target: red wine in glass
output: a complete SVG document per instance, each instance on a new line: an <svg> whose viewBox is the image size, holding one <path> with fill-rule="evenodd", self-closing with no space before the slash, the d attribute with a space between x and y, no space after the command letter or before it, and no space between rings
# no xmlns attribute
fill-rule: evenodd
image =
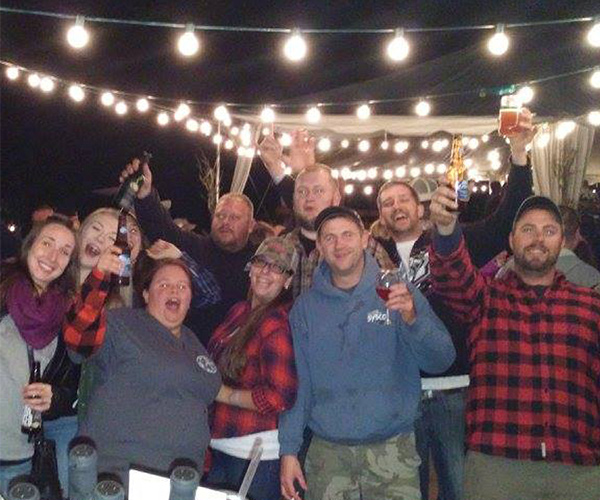
<svg viewBox="0 0 600 500"><path fill-rule="evenodd" d="M390 289L382 286L376 286L376 291L380 298L385 302L387 302L389 298L390 293Z"/></svg>

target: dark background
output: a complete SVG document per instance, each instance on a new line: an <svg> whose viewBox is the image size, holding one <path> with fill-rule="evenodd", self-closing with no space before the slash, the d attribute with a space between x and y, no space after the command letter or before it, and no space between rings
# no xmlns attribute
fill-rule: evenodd
<svg viewBox="0 0 600 500"><path fill-rule="evenodd" d="M63 38L70 21L5 13L0 17L0 58L65 79L136 93L213 102L232 101L259 105L266 102L310 103L320 100L411 97L518 82L600 64L600 52L585 45L584 36L590 24L515 29L511 34L512 48L504 58L492 59L486 55L485 42L490 32L427 33L411 34L413 50L407 62L393 67L381 54L387 35L311 35L309 58L299 66L284 62L279 53L283 34L199 32L203 49L197 57L185 61L173 51L178 31L163 28L135 27L90 23L91 45L81 52L72 51ZM91 194L92 190L115 185L119 171L130 158L145 149L152 151L156 184L163 198L173 199L172 213L208 225L203 189L197 178L199 160L214 161L215 150L210 140L177 127L159 128L153 118L139 116L132 108L126 118L118 117L89 96L81 106L65 98L63 88L49 95L30 89L23 81L11 82L1 75L1 202L3 219L22 222L37 205L47 202L68 213L78 209L82 215L107 200ZM301 2L257 1L153 2L137 0L122 1L6 0L2 6L95 16L217 25L322 28L364 28L423 27L535 21L600 14L597 1L359 1ZM540 86L532 107L543 116L579 116L599 105L598 91L591 91L587 74ZM476 95L435 101L435 114L496 114L498 95L480 97ZM276 203L260 160L255 161L246 192L260 206L259 218L268 218ZM377 107L379 113L409 114L414 103L405 102ZM236 156L225 152L223 190L227 192ZM194 109L200 115L212 114L213 105ZM335 165L340 152L323 159ZM339 106L334 112L354 112L352 107Z"/></svg>

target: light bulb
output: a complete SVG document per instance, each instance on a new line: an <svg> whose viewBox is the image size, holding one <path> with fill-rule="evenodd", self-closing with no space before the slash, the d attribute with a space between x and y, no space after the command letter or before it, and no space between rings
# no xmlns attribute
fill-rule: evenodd
<svg viewBox="0 0 600 500"><path fill-rule="evenodd" d="M101 104L107 107L109 107L113 105L115 101L115 99L114 95L110 92L103 92L100 99L101 100Z"/></svg>
<svg viewBox="0 0 600 500"><path fill-rule="evenodd" d="M218 145L222 143L223 141L223 137L222 135L217 133L213 136L212 140L215 145Z"/></svg>
<svg viewBox="0 0 600 500"><path fill-rule="evenodd" d="M71 85L69 88L68 92L70 97L76 102L80 102L84 100L85 96L84 90L83 90L81 86L77 85Z"/></svg>
<svg viewBox="0 0 600 500"><path fill-rule="evenodd" d="M186 28L186 32L178 38L177 46L179 53L185 57L190 57L196 54L200 47L200 42L195 34L193 25L188 25Z"/></svg>
<svg viewBox="0 0 600 500"><path fill-rule="evenodd" d="M331 148L331 140L327 138L321 138L318 142L317 146L320 152L328 152Z"/></svg>
<svg viewBox="0 0 600 500"><path fill-rule="evenodd" d="M245 156L246 152L246 148L242 146L241 146L237 148L237 155L240 156Z"/></svg>
<svg viewBox="0 0 600 500"><path fill-rule="evenodd" d="M470 138L466 136L463 136L461 140L461 143L462 147L466 147L468 144L470 140Z"/></svg>
<svg viewBox="0 0 600 500"><path fill-rule="evenodd" d="M180 103L174 114L174 117L175 121L179 122L188 117L191 113L191 108L185 103Z"/></svg>
<svg viewBox="0 0 600 500"><path fill-rule="evenodd" d="M367 173L365 170L361 169L356 171L355 172L355 179L362 182L363 181L365 181L367 177Z"/></svg>
<svg viewBox="0 0 600 500"><path fill-rule="evenodd" d="M273 123L275 120L275 113L274 111L271 107L267 106L262 109L260 116L260 118L263 123Z"/></svg>
<svg viewBox="0 0 600 500"><path fill-rule="evenodd" d="M373 186L369 185L368 185L363 188L363 193L367 196L369 196L373 194Z"/></svg>
<svg viewBox="0 0 600 500"><path fill-rule="evenodd" d="M119 115L124 115L128 112L128 108L127 104L123 101L121 101L115 105L115 112Z"/></svg>
<svg viewBox="0 0 600 500"><path fill-rule="evenodd" d="M423 140L421 143L421 148L424 149L428 149L429 145L429 141L427 140Z"/></svg>
<svg viewBox="0 0 600 500"><path fill-rule="evenodd" d="M422 117L426 116L430 114L431 108L430 104L426 101L425 100L421 100L415 107L415 112L418 116Z"/></svg>
<svg viewBox="0 0 600 500"><path fill-rule="evenodd" d="M403 153L404 152L408 149L409 145L410 144L406 141L397 141L394 146L394 151L399 154Z"/></svg>
<svg viewBox="0 0 600 500"><path fill-rule="evenodd" d="M75 24L68 29L67 34L67 40L70 46L78 50L84 48L89 42L89 33L84 26L84 19L79 16L76 19Z"/></svg>
<svg viewBox="0 0 600 500"><path fill-rule="evenodd" d="M533 100L534 96L534 91L532 87L528 86L523 86L525 87L521 87L517 92L517 95L520 99L523 104L527 104L531 102Z"/></svg>
<svg viewBox="0 0 600 500"><path fill-rule="evenodd" d="M590 124L596 127L600 126L600 111L594 110L596 111L591 111L588 115L587 119Z"/></svg>
<svg viewBox="0 0 600 500"><path fill-rule="evenodd" d="M20 72L18 68L14 66L11 66L6 69L5 75L6 73L7 78L14 81L15 80L19 78Z"/></svg>
<svg viewBox="0 0 600 500"><path fill-rule="evenodd" d="M222 122L226 121L230 117L229 113L227 109L224 105L221 105L214 109L213 115L215 119Z"/></svg>
<svg viewBox="0 0 600 500"><path fill-rule="evenodd" d="M350 184L347 184L344 188L344 192L349 195L353 193L354 191L354 185Z"/></svg>
<svg viewBox="0 0 600 500"><path fill-rule="evenodd" d="M438 140L437 140L435 141L434 141L431 147L434 152L441 152L443 149L443 145L442 141Z"/></svg>
<svg viewBox="0 0 600 500"><path fill-rule="evenodd" d="M352 171L347 167L343 167L341 170L341 175L344 180L346 180L352 177Z"/></svg>
<svg viewBox="0 0 600 500"><path fill-rule="evenodd" d="M261 132L263 136L266 136L270 134L271 132L270 128L266 126L264 127L263 127Z"/></svg>
<svg viewBox="0 0 600 500"><path fill-rule="evenodd" d="M445 164L441 163L436 167L436 172L441 175L445 173L447 169L447 167Z"/></svg>
<svg viewBox="0 0 600 500"><path fill-rule="evenodd" d="M469 141L468 145L470 149L474 150L478 148L479 144L479 140L475 138L471 138Z"/></svg>
<svg viewBox="0 0 600 500"><path fill-rule="evenodd" d="M230 116L227 116L222 122L225 127L230 127L232 124L232 120Z"/></svg>
<svg viewBox="0 0 600 500"><path fill-rule="evenodd" d="M148 111L150 107L149 101L145 98L141 98L136 101L136 107L139 112L144 113Z"/></svg>
<svg viewBox="0 0 600 500"><path fill-rule="evenodd" d="M371 179L375 179L377 176L377 168L373 167L367 171L367 177Z"/></svg>
<svg viewBox="0 0 600 500"><path fill-rule="evenodd" d="M321 119L321 114L320 110L316 107L310 107L312 108L308 109L305 116L307 121L312 124L318 123Z"/></svg>
<svg viewBox="0 0 600 500"><path fill-rule="evenodd" d="M466 167L470 167L472 166L474 162L472 158L468 158L464 160L464 164Z"/></svg>
<svg viewBox="0 0 600 500"><path fill-rule="evenodd" d="M419 167L412 167L410 170L410 176L414 178L416 178L420 176L421 175L421 171Z"/></svg>
<svg viewBox="0 0 600 500"><path fill-rule="evenodd" d="M199 128L201 133L206 136L210 135L212 131L212 126L210 122L206 121L202 121ZM251 156L254 156L254 152L253 155Z"/></svg>
<svg viewBox="0 0 600 500"><path fill-rule="evenodd" d="M286 41L284 45L283 51L285 56L289 61L294 62L299 62L305 58L308 50L307 43L301 35L299 31L294 31L291 35Z"/></svg>
<svg viewBox="0 0 600 500"><path fill-rule="evenodd" d="M404 36L403 30L397 28L394 38L388 43L387 48L387 55L392 61L397 62L404 60L408 56L410 49L410 45Z"/></svg>
<svg viewBox="0 0 600 500"><path fill-rule="evenodd" d="M500 159L500 153L496 150L495 149L487 153L487 159L490 161L496 161Z"/></svg>
<svg viewBox="0 0 600 500"><path fill-rule="evenodd" d="M435 171L435 167L432 163L428 163L424 168L425 173L429 175L433 174Z"/></svg>
<svg viewBox="0 0 600 500"><path fill-rule="evenodd" d="M249 128L244 127L240 133L241 134L239 134L242 145L248 147L251 145L252 141L252 134Z"/></svg>
<svg viewBox="0 0 600 500"><path fill-rule="evenodd" d="M166 112L162 112L157 115L157 123L161 126L165 126L169 124L170 120L169 116Z"/></svg>
<svg viewBox="0 0 600 500"><path fill-rule="evenodd" d="M393 177L394 172L390 169L386 169L383 174L383 178L387 181L387 180L391 180Z"/></svg>
<svg viewBox="0 0 600 500"><path fill-rule="evenodd" d="M367 140L361 140L358 145L358 147L359 151L363 152L367 152L370 148L370 142Z"/></svg>
<svg viewBox="0 0 600 500"><path fill-rule="evenodd" d="M504 25L498 25L496 32L489 40L487 46L490 53L495 56L500 56L506 53L509 47L510 42L508 38L504 32Z"/></svg>
<svg viewBox="0 0 600 500"><path fill-rule="evenodd" d="M334 179L338 179L340 175L340 173L338 169L333 169L331 172L331 174Z"/></svg>
<svg viewBox="0 0 600 500"><path fill-rule="evenodd" d="M539 148L545 148L548 144L550 140L550 135L548 132L544 132L537 137L536 143Z"/></svg>
<svg viewBox="0 0 600 500"><path fill-rule="evenodd" d="M53 91L55 87L55 82L49 77L43 77L40 82L40 88L43 92L48 93Z"/></svg>
<svg viewBox="0 0 600 500"><path fill-rule="evenodd" d="M477 169L469 169L467 172L468 178L473 179L477 179L475 178L479 177L479 173Z"/></svg>
<svg viewBox="0 0 600 500"><path fill-rule="evenodd" d="M387 151L389 148L389 141L385 140L380 144L380 148L385 151Z"/></svg>
<svg viewBox="0 0 600 500"><path fill-rule="evenodd" d="M30 87L35 88L36 88L40 85L41 81L41 80L38 74L34 73L30 75L29 74L28 80L27 80Z"/></svg>
<svg viewBox="0 0 600 500"><path fill-rule="evenodd" d="M406 175L406 168L403 166L396 168L395 173L396 177L401 178L405 177Z"/></svg>
<svg viewBox="0 0 600 500"><path fill-rule="evenodd" d="M568 120L570 121L564 121L559 123L556 130L556 137L562 140L576 129L576 125L574 121Z"/></svg>
<svg viewBox="0 0 600 500"><path fill-rule="evenodd" d="M287 147L291 146L292 142L292 138L290 134L288 133L282 133L280 138L279 141L282 147Z"/></svg>
<svg viewBox="0 0 600 500"><path fill-rule="evenodd" d="M587 34L587 40L590 45L597 48L600 47L600 21L596 21L590 29Z"/></svg>
<svg viewBox="0 0 600 500"><path fill-rule="evenodd" d="M370 105L364 104L360 106L356 109L356 114L359 119L364 120L368 119L371 115L371 110L369 106Z"/></svg>
<svg viewBox="0 0 600 500"><path fill-rule="evenodd" d="M233 148L234 144L232 140L231 139L227 139L224 145L227 150L231 150Z"/></svg>
<svg viewBox="0 0 600 500"><path fill-rule="evenodd" d="M600 89L600 69L596 69L592 74L590 78L590 84L593 88L598 89Z"/></svg>
<svg viewBox="0 0 600 500"><path fill-rule="evenodd" d="M198 131L199 129L199 124L197 120L192 118L190 118L186 120L185 126L187 130L194 133Z"/></svg>
<svg viewBox="0 0 600 500"><path fill-rule="evenodd" d="M488 134L484 134L481 138L482 142L487 143L489 140L489 136Z"/></svg>
<svg viewBox="0 0 600 500"><path fill-rule="evenodd" d="M232 127L230 131L231 135L236 136L240 133L240 131L238 127L234 126L235 127Z"/></svg>
<svg viewBox="0 0 600 500"><path fill-rule="evenodd" d="M346 149L347 148L349 147L349 141L347 139L343 139L340 144L342 148Z"/></svg>

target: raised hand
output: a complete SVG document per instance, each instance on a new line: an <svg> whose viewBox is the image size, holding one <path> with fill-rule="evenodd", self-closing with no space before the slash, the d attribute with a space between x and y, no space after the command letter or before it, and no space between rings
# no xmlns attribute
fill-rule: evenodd
<svg viewBox="0 0 600 500"><path fill-rule="evenodd" d="M146 250L147 255L153 259L156 260L167 258L171 258L176 259L180 258L182 254L178 247L168 242L161 239L157 239L153 244L153 245Z"/></svg>
<svg viewBox="0 0 600 500"><path fill-rule="evenodd" d="M145 178L145 180L143 184L137 193L137 198L141 199L144 198L150 194L152 186L152 174L150 169L147 163L144 163L142 172ZM138 171L140 167L140 161L138 158L134 158L130 163L125 166L121 173L119 177L119 182L122 183L126 179Z"/></svg>
<svg viewBox="0 0 600 500"><path fill-rule="evenodd" d="M297 481L302 489L306 491L307 489L307 485L299 462L296 456L292 455L282 455L280 463L280 477L281 493L286 500L302 500L298 491L296 490L294 482Z"/></svg>
<svg viewBox="0 0 600 500"><path fill-rule="evenodd" d="M315 164L315 138L310 136L306 129L297 129L292 134L292 140L289 157L284 158L284 162L292 169L292 173L296 174L306 168Z"/></svg>
<svg viewBox="0 0 600 500"><path fill-rule="evenodd" d="M529 109L524 107L520 110L519 126L520 132L517 133L509 137L512 161L518 165L525 165L527 162L527 152L526 148L532 141L537 131L537 127L533 125L532 120L533 115Z"/></svg>
<svg viewBox="0 0 600 500"><path fill-rule="evenodd" d="M269 135L265 136L261 142L257 144L258 149L260 153L260 157L272 177L275 178L282 176L284 172L283 157L283 149L281 145L274 135L272 126L271 131Z"/></svg>
<svg viewBox="0 0 600 500"><path fill-rule="evenodd" d="M457 219L457 212L458 204L456 200L456 191L446 185L440 185L433 193L430 205L430 219L432 223L436 225L439 233L443 235L448 235L453 232Z"/></svg>

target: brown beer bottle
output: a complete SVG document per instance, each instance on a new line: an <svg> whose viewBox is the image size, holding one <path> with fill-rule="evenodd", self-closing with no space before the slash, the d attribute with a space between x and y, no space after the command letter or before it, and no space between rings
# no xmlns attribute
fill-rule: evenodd
<svg viewBox="0 0 600 500"><path fill-rule="evenodd" d="M462 134L457 134L453 136L450 163L446 173L446 178L449 185L455 189L458 206L458 210L461 211L465 208L469 200L470 193L468 188L467 169L464 163L463 155Z"/></svg>
<svg viewBox="0 0 600 500"><path fill-rule="evenodd" d="M31 438L36 433L41 430L42 422L42 417L41 412L32 409L26 405L24 409L22 420L21 431L26 434ZM29 384L41 382L41 366L39 361L34 361L32 369L30 373Z"/></svg>
<svg viewBox="0 0 600 500"><path fill-rule="evenodd" d="M144 151L140 160L139 170L131 176L124 180L120 187L118 192L115 197L115 205L128 211L132 209L136 197L139 190L142 186L146 179L143 174L143 168L144 164L148 164L153 154Z"/></svg>
<svg viewBox="0 0 600 500"><path fill-rule="evenodd" d="M111 281L115 286L129 286L130 282L132 269L131 262L131 251L128 240L127 213L123 208L119 213L117 233L115 244L121 251L119 258L121 261L121 272L117 275L113 273Z"/></svg>

